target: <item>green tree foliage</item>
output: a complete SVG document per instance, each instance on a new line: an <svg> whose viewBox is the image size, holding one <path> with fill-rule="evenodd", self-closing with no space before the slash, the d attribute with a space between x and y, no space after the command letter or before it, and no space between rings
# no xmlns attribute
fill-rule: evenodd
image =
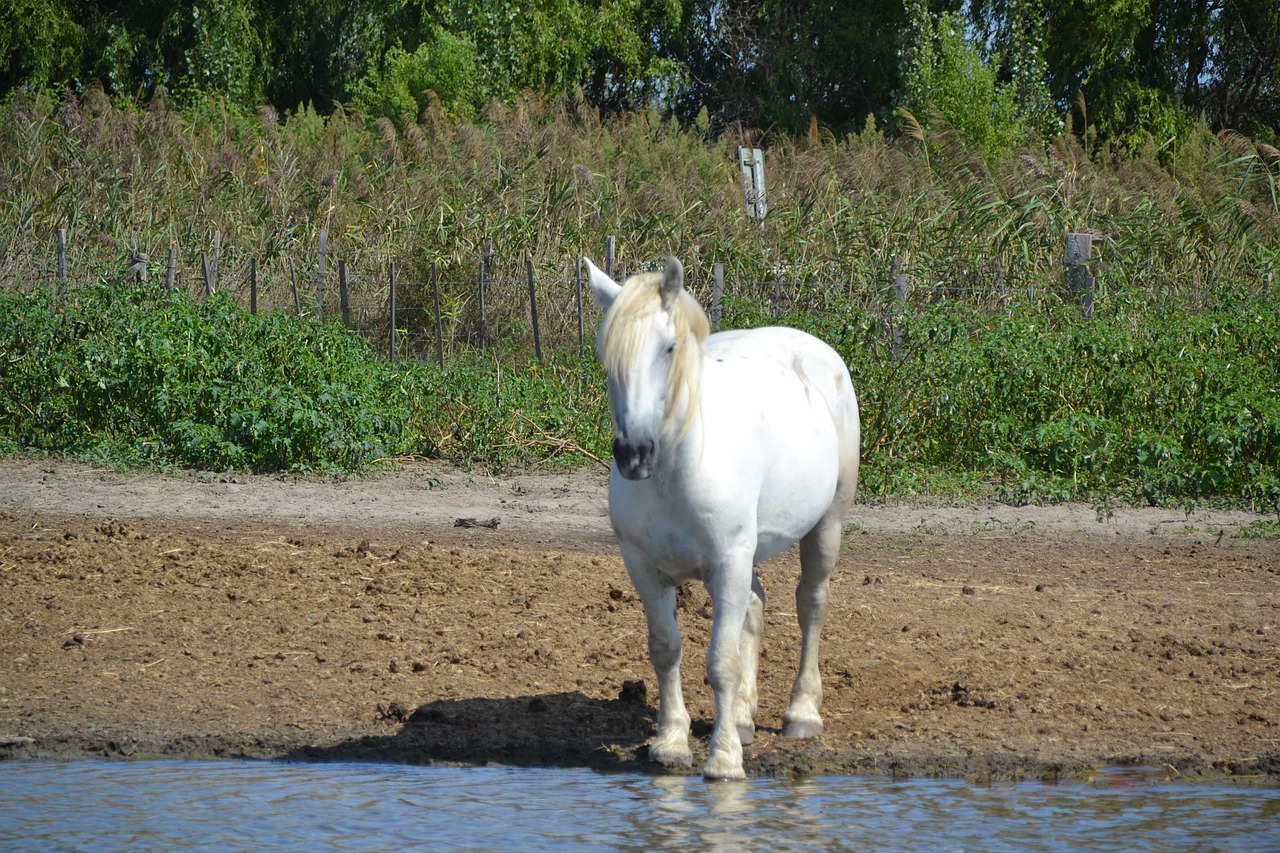
<svg viewBox="0 0 1280 853"><path fill-rule="evenodd" d="M683 116L690 120L706 107L714 126L721 127L734 123L793 132L807 130L812 117L838 132L861 128L869 116L886 117L900 77L894 36L906 20L901 0L875 0L854 5L807 0L746 0L737 3L720 0L686 0L685 26L669 48L690 70L690 86L675 100Z"/></svg>
<svg viewBox="0 0 1280 853"><path fill-rule="evenodd" d="M1206 61L1207 69L1198 69L1201 74L1208 70L1207 86L1194 88L1197 104L1214 124L1232 128L1253 135L1269 134L1273 140L1280 142L1280 4L1272 0L1223 0L1221 11L1210 20L1216 36L1213 40L1214 52Z"/></svg>
<svg viewBox="0 0 1280 853"><path fill-rule="evenodd" d="M1280 106L1280 4L1269 0L1065 0L1047 5L1043 45L1050 74L1051 90L1060 103L1085 102L1087 112L1081 118L1095 125L1102 136L1134 145L1183 138L1202 116L1215 127L1254 133L1276 129Z"/></svg>
<svg viewBox="0 0 1280 853"><path fill-rule="evenodd" d="M68 0L0 0L0 92L7 92L19 86L28 85L38 88L65 83L76 73L80 42L85 37L84 29L73 15L73 4Z"/></svg>
<svg viewBox="0 0 1280 853"><path fill-rule="evenodd" d="M280 113L309 108L325 115L354 102L365 115L415 116L435 97L453 116L480 115L492 101L510 104L528 92L547 99L581 96L606 111L657 108L719 132L737 126L781 135L828 127L836 137L890 119L899 106L929 122L928 103L955 129L988 152L1023 134L1050 140L1071 114L1073 128L1129 149L1158 148L1187 138L1202 119L1215 131L1233 129L1273 145L1280 137L1280 3L1272 0L877 0L855 4L818 0L199 0L195 2L92 0L0 0L0 87L63 88L79 94L98 81L109 98L144 100L163 87L182 109L201 108L209 99L249 115L264 102Z"/></svg>
<svg viewBox="0 0 1280 853"><path fill-rule="evenodd" d="M215 94L234 104L254 105L264 97L267 72L264 62L267 44L263 41L258 10L245 0L204 0L179 10L170 21L173 31L166 34L176 58L174 87L181 100L193 100L202 95Z"/></svg>
<svg viewBox="0 0 1280 853"><path fill-rule="evenodd" d="M411 52L398 45L392 46L380 60L370 57L370 70L353 86L352 99L357 107L369 115L382 116L410 123L416 121L435 99L449 116L466 119L474 114L477 58L474 44L467 38L456 35L434 26L428 37Z"/></svg>
<svg viewBox="0 0 1280 853"><path fill-rule="evenodd" d="M175 96L180 104L189 104L209 95L249 107L261 101L269 71L267 44L261 33L263 21L255 0L204 0L191 4L179 4L161 0L122 4L93 2L76 5L78 20L85 34L76 79L80 83L99 80L109 93L125 97L145 96L161 86Z"/></svg>
<svg viewBox="0 0 1280 853"><path fill-rule="evenodd" d="M1043 45L1045 26L1045 0L996 0L990 4L976 3L970 5L970 16L967 22L975 39L983 46L984 60L994 68L1000 80L1008 83L1011 87L1019 123L1041 139L1049 139L1062 131L1064 111L1054 99L1049 88L1049 70Z"/></svg>
<svg viewBox="0 0 1280 853"><path fill-rule="evenodd" d="M282 111L310 105L327 113L337 104L350 98L351 88L367 71L371 57L377 57L397 43L397 31L420 23L423 14L411 0L247 0L260 5L271 51L271 74L266 89L266 99Z"/></svg>
<svg viewBox="0 0 1280 853"><path fill-rule="evenodd" d="M526 90L545 95L569 95L581 87L589 90L597 101L618 106L639 106L680 80L680 67L657 54L657 34L679 26L681 10L676 0L537 0L528 3L511 0L456 1L450 4L445 16L453 30L474 42L479 60L475 98L479 104L490 97L508 102Z"/></svg>
<svg viewBox="0 0 1280 853"><path fill-rule="evenodd" d="M671 40L672 34L680 32L686 27L684 8L679 0L589 0L584 5L592 10L588 32L589 65L585 85L586 94L596 103L613 110L638 108L669 100L689 85L688 71L682 60L663 49Z"/></svg>
<svg viewBox="0 0 1280 853"><path fill-rule="evenodd" d="M912 15L905 51L903 108L909 118L924 127L931 126L936 116L945 128L952 129L989 159L1006 152L1021 136L1015 87L997 81L994 68L983 61L976 47L966 38L964 21L959 14L931 15L920 1L908 4Z"/></svg>

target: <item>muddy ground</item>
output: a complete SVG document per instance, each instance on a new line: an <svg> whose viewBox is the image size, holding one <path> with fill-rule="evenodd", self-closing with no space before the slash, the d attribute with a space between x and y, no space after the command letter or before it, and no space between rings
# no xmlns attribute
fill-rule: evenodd
<svg viewBox="0 0 1280 853"><path fill-rule="evenodd" d="M240 756L656 769L645 760L656 704L642 615L609 532L602 470L486 478L427 464L376 476L335 481L243 476L121 474L64 462L0 459L0 758ZM797 658L794 551L765 565L760 574L769 597L762 656L760 732L746 751L748 774L843 772L962 776L979 779L1087 777L1100 766L1134 763L1162 768L1170 778L1280 782L1280 543L1241 536L1254 515L1126 508L1104 517L1091 507L912 506L856 506L835 576L822 656L826 733L812 742L787 741L777 734ZM683 596L679 617L686 640L684 681L700 761L713 714L702 666L711 609L702 589Z"/></svg>

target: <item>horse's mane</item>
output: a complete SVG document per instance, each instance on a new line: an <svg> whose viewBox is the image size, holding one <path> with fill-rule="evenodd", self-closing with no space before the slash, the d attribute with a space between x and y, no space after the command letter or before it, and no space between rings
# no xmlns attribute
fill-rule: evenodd
<svg viewBox="0 0 1280 853"><path fill-rule="evenodd" d="M599 330L598 346L601 358L609 375L619 375L637 359L648 330L645 320L661 308L662 273L640 273L628 279L617 295ZM683 437L690 428L699 408L702 364L702 343L711 332L706 312L689 292L681 288L670 312L676 335L676 347L668 377L668 405L663 424L664 432L674 425L676 405L682 390L685 394L685 409L676 437Z"/></svg>

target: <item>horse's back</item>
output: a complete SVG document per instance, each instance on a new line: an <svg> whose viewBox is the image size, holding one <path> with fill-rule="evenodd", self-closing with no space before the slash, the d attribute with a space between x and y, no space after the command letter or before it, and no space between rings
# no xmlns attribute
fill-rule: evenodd
<svg viewBox="0 0 1280 853"><path fill-rule="evenodd" d="M739 471L726 477L748 491L754 490L759 543L757 559L765 559L783 550L833 510L842 514L852 499L858 468L860 433L856 395L845 362L829 345L806 333L783 327L719 333L708 338L706 351L716 367L708 372L704 415L708 444L717 447L705 461L722 470L736 462Z"/></svg>
<svg viewBox="0 0 1280 853"><path fill-rule="evenodd" d="M777 409L784 404L795 405L794 415L820 422L824 412L843 437L856 442L858 430L858 403L847 366L837 352L826 343L807 333L787 327L765 327L757 329L722 332L709 336L705 347L708 357L724 369L716 371L729 378L730 391L751 390L752 401L740 400L738 406Z"/></svg>

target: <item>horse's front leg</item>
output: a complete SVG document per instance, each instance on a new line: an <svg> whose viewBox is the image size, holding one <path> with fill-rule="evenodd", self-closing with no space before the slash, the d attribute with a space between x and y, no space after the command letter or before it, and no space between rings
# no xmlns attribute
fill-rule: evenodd
<svg viewBox="0 0 1280 853"><path fill-rule="evenodd" d="M682 640L675 617L676 589L656 573L645 559L624 550L624 563L643 604L648 628L648 648L658 682L659 704L656 737L649 747L649 757L667 767L692 767L692 755L689 745L690 718L683 702L680 669L682 654Z"/></svg>
<svg viewBox="0 0 1280 853"><path fill-rule="evenodd" d="M744 628L753 604L751 559L748 553L745 559L723 565L707 576L707 584L713 603L713 614L711 634L707 655L707 677L714 693L715 719L708 758L702 773L706 779L729 780L744 779L742 739L739 726L739 708L745 697L741 695L745 677L754 676L754 667L745 664L742 656ZM748 651L754 654L758 632L753 631Z"/></svg>

